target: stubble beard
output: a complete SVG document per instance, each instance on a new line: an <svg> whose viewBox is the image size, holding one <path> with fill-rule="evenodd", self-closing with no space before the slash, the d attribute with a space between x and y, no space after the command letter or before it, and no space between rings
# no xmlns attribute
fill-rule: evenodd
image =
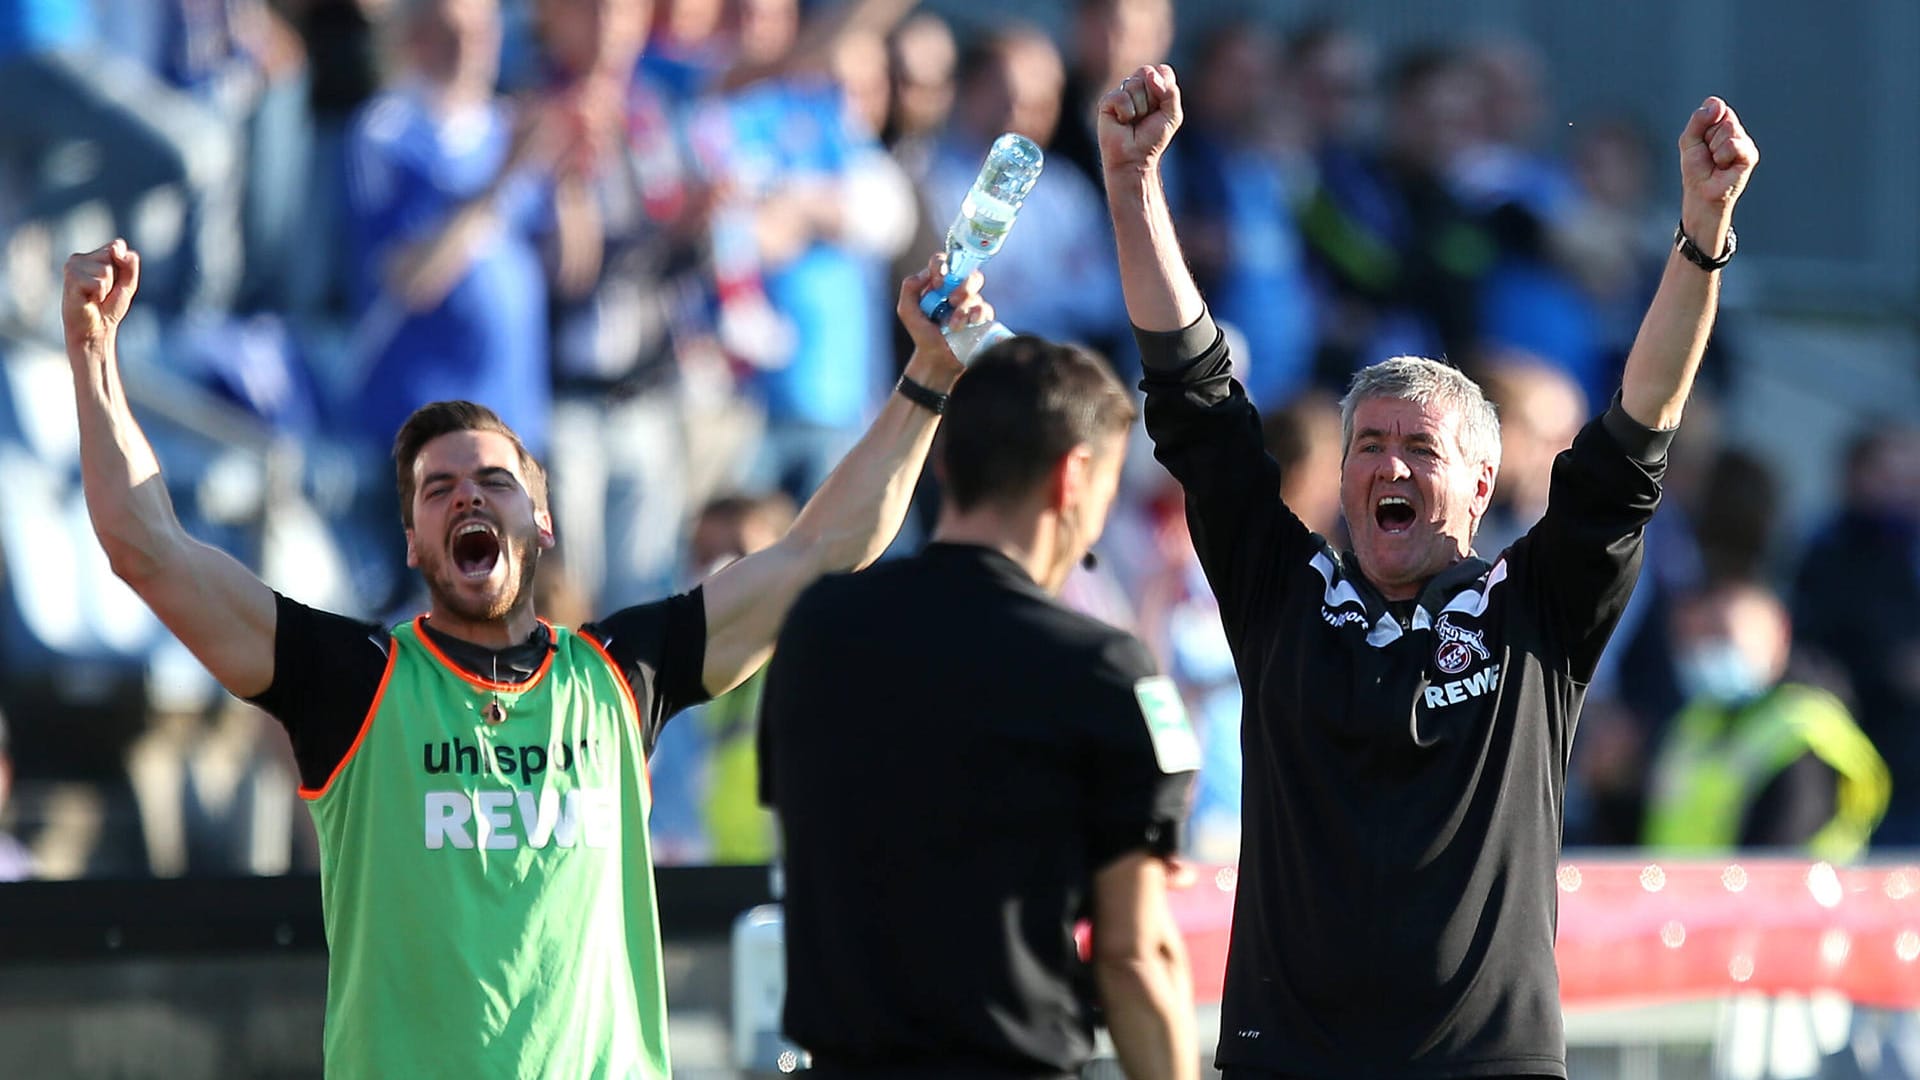
<svg viewBox="0 0 1920 1080"><path fill-rule="evenodd" d="M509 578L505 589L491 596L475 599L463 594L460 590L454 560L444 552L432 554L430 564L422 567L422 573L435 606L452 614L464 621L477 623L502 621L513 611L523 597L531 596L538 558L538 549L530 537L508 536L503 539L500 558L506 560L511 556L511 569L517 568L515 575Z"/></svg>

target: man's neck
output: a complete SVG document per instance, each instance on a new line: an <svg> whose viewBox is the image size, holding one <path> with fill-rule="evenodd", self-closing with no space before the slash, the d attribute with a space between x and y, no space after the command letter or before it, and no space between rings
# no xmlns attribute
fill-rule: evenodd
<svg viewBox="0 0 1920 1080"><path fill-rule="evenodd" d="M479 647L498 650L522 643L529 639L540 623L530 602L523 602L499 620L471 620L463 618L436 602L429 608L428 621L435 631Z"/></svg>
<svg viewBox="0 0 1920 1080"><path fill-rule="evenodd" d="M1056 551L1055 530L1046 527L1038 517L1001 511L989 508L979 508L971 511L943 514L932 538L934 542L977 545L999 551L1022 568L1036 583L1049 592L1058 592L1057 585L1050 582Z"/></svg>

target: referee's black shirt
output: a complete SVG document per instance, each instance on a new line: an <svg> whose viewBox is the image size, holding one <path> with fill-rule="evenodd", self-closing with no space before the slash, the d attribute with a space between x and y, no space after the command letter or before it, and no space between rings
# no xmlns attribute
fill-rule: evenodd
<svg viewBox="0 0 1920 1080"><path fill-rule="evenodd" d="M918 556L817 582L797 600L779 638L764 690L760 753L762 798L779 811L786 869L787 1034L826 1070L894 1075L1057 1075L1076 1071L1091 1055L1090 982L1073 942L1074 923L1089 912L1094 872L1129 851L1174 852L1197 752L1183 718L1141 705L1167 688L1138 639L1055 603L1013 560L988 547L934 543Z"/></svg>
<svg viewBox="0 0 1920 1080"><path fill-rule="evenodd" d="M1392 612L1353 562L1310 532L1279 500L1279 468L1263 451L1258 417L1235 381L1220 331L1206 318L1180 334L1142 334L1146 424L1158 458L1184 486L1191 532L1233 648L1244 697L1242 855L1217 1060L1222 1067L1303 1078L1565 1075L1564 1038L1553 949L1565 773L1576 716L1599 656L1629 597L1640 565L1643 529L1658 503L1668 435L1638 425L1616 404L1582 431L1553 467L1549 506L1539 524L1491 563L1469 558L1431 581L1408 612Z"/></svg>

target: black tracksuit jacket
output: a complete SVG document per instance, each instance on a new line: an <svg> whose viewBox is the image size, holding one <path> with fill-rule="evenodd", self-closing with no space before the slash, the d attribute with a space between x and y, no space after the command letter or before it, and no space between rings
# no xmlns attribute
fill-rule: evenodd
<svg viewBox="0 0 1920 1080"><path fill-rule="evenodd" d="M1617 404L1583 430L1554 466L1549 509L1534 529L1491 563L1471 557L1430 581L1404 625L1357 569L1286 509L1254 408L1231 375L1227 346L1209 317L1180 333L1138 333L1145 363L1146 423L1158 459L1184 487L1190 531L1231 642L1244 695L1243 843L1217 1064L1300 1077L1566 1075L1554 942L1565 773L1576 716L1599 656L1628 599L1640 566L1643 528L1656 508L1669 435L1639 426Z"/></svg>

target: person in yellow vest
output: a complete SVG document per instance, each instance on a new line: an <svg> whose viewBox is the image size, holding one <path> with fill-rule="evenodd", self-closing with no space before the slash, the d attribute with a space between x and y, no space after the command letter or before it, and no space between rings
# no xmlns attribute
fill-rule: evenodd
<svg viewBox="0 0 1920 1080"><path fill-rule="evenodd" d="M698 718L710 743L701 813L712 863L724 865L767 863L774 855L774 826L772 814L760 805L758 790L757 721L765 673L764 668L740 686L702 707ZM696 565L715 568L771 545L789 529L795 509L783 493L756 496L727 496L710 501L701 511L693 531L692 548Z"/></svg>
<svg viewBox="0 0 1920 1080"><path fill-rule="evenodd" d="M1790 619L1778 597L1760 585L1738 582L1714 585L1680 602L1672 616L1677 672L1689 702L1671 723L1656 756L1644 840L1648 845L1673 851L1706 852L1745 846L1799 848L1816 857L1835 861L1858 858L1887 806L1892 782L1883 760L1840 701L1822 689L1784 680L1791 647Z"/></svg>

